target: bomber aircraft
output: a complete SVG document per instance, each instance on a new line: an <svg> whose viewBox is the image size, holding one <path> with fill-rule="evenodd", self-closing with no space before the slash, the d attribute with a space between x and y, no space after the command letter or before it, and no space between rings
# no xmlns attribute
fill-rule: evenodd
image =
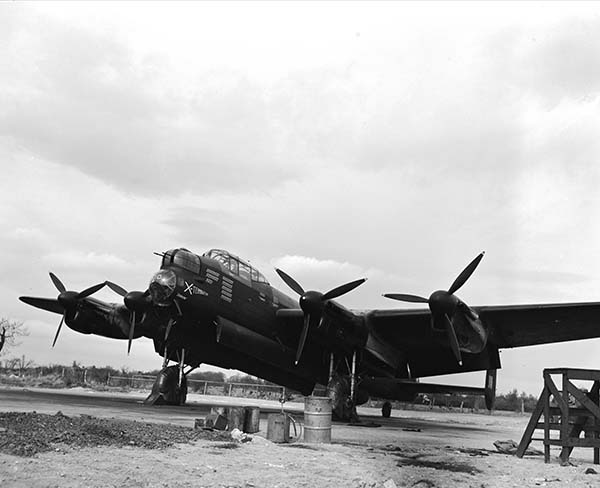
<svg viewBox="0 0 600 488"><path fill-rule="evenodd" d="M109 281L92 286L80 292L68 291L60 279L51 272L50 277L59 292L58 298L19 297L26 304L62 315L54 340L55 344L63 324L78 332L125 340L130 351L133 339L143 336L153 339L155 350L163 359L163 367L146 402L153 403L185 404L187 390L186 376L203 363L246 372L309 396L317 384L326 386L337 417L346 420L356 419L356 405L366 402L370 396L391 400L412 400L420 393L456 392L484 395L488 409L493 407L497 371L500 367L499 349L599 337L600 302L470 307L455 295L476 269L485 253L479 254L458 276L448 289L436 291L427 298L408 294L385 294L390 299L427 304L427 309L377 309L365 311L350 310L336 300L365 282L362 278L325 292L306 290L292 277L277 268L278 275L300 299L293 299L271 286L262 274L247 262L224 250L213 249L200 256L180 247L161 253L162 262L145 291L128 291ZM421 382L420 378L480 370L486 372L484 388L443 385ZM123 297L123 304L108 303L90 297L105 285Z"/></svg>

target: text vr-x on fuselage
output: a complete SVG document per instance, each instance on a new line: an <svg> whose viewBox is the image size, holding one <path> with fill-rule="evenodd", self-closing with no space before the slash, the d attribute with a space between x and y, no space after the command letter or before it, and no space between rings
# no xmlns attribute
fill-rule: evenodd
<svg viewBox="0 0 600 488"><path fill-rule="evenodd" d="M428 298L405 294L387 294L383 296L402 301L428 304L425 309L377 309L358 312L345 307L335 300L365 282L361 279L339 286L327 292L307 291L289 275L278 269L279 276L300 298L294 299L272 287L261 273L248 263L227 251L214 249L200 256L182 248L161 253L162 264L145 291L127 291L118 285L107 281L78 292L68 290L54 273L49 275L59 292L57 299L19 297L27 304L62 315L54 340L55 343L63 323L77 332L127 340L129 352L133 339L143 336L153 340L156 352L163 357L163 368L147 401L183 404L186 396L186 375L203 363L243 371L309 395L317 384L327 385L337 416L352 419L355 405L366 401L371 396L387 399L410 400L419 393L456 392L485 394L487 408L492 408L495 389L496 370L500 368L499 349L596 337L600 336L600 303L583 303L469 307L455 295L473 273L483 257L482 252L459 275L448 289L436 291ZM487 370L484 388L428 384L415 379L424 377L474 371ZM106 285L123 297L123 304L106 303L90 296Z"/></svg>

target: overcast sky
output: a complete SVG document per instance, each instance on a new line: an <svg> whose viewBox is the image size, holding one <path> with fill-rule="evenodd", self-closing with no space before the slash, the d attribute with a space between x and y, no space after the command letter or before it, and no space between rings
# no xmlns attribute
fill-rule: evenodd
<svg viewBox="0 0 600 488"><path fill-rule="evenodd" d="M19 303L18 295L57 296L47 272L54 271L70 289L80 290L108 279L130 290L144 290L161 261L152 252L182 246L201 254L212 247L225 248L253 262L278 289L288 291L273 269L279 265L307 288L325 291L347 281L366 276L370 281L340 300L351 308L397 308L400 304L381 297L384 292L427 294L449 286L466 264L484 249L487 256L458 296L471 305L589 301L600 301L600 6L596 3L343 3L206 3L4 3L0 3L0 253L2 316L26 322L31 334L3 357L25 354L38 364L61 363L154 369L162 363L148 339L136 340L129 358L125 342L81 335L65 327L54 350L50 346L60 317ZM542 388L542 368L560 366L600 368L600 340L503 351L498 390L520 389L536 395ZM456 379L461 383L483 382L483 373ZM97 297L117 302L120 298L105 289Z"/></svg>

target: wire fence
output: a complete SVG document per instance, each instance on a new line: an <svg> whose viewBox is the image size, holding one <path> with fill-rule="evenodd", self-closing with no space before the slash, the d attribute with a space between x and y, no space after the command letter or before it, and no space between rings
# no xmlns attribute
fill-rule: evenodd
<svg viewBox="0 0 600 488"><path fill-rule="evenodd" d="M226 396L241 397L248 398L273 399L277 400L286 394L286 390L283 386L246 383L219 382L191 379L187 379L188 392L205 395ZM107 379L107 386L120 387L128 387L134 389L151 389L155 380L155 376L145 375L138 375L118 376L110 375Z"/></svg>
<svg viewBox="0 0 600 488"><path fill-rule="evenodd" d="M18 386L33 386L54 388L79 386L99 388L119 388L151 391L156 375L132 374L126 374L104 368L92 368L60 366L38 367L24 367L9 365L9 367L0 367L0 383ZM221 382L189 378L187 380L188 392L196 394L279 400L283 396L290 395L291 391L281 386L269 384L230 382Z"/></svg>

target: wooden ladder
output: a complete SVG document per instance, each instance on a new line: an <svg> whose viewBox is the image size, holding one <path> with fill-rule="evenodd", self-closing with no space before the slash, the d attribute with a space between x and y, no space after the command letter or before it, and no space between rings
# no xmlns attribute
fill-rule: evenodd
<svg viewBox="0 0 600 488"><path fill-rule="evenodd" d="M563 447L559 456L562 465L568 465L570 455L574 447L590 447L594 449L594 464L600 464L600 371L569 368L555 368L543 370L544 387L518 447L516 454L519 458L523 457L532 440L539 440L544 442L544 458L546 463L550 463L550 446L555 445ZM571 380L588 381L593 381L592 387L588 393L573 384ZM551 377L559 374L562 378L562 389L560 391ZM543 438L532 438L536 429L543 429ZM551 431L559 431L559 437L551 437ZM584 431L584 438L579 437ZM542 414L545 418L540 422Z"/></svg>

